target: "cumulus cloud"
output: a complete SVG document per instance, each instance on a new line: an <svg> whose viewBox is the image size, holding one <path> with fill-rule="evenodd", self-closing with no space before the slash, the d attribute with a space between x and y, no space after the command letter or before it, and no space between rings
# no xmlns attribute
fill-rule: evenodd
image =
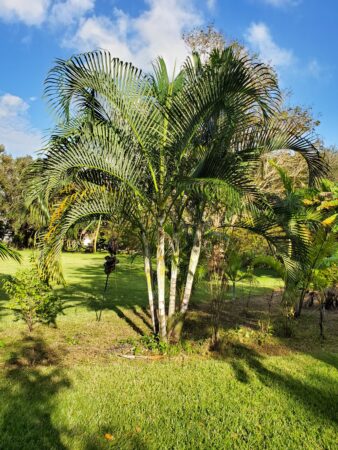
<svg viewBox="0 0 338 450"><path fill-rule="evenodd" d="M50 0L0 0L0 16L3 20L11 22L14 21L21 21L27 25L39 25L45 20L48 8L50 4Z"/></svg>
<svg viewBox="0 0 338 450"><path fill-rule="evenodd" d="M29 104L20 97L8 93L4 93L0 98L0 143L4 145L8 152L16 156L30 154L32 154L40 148L42 143L42 135L41 131L34 128L31 124L27 115Z"/></svg>
<svg viewBox="0 0 338 450"><path fill-rule="evenodd" d="M68 26L73 24L87 13L93 10L95 6L95 0L15 0L0 0L0 18L6 21L11 22L19 21L31 26L41 25L48 20L49 23L53 25L61 25Z"/></svg>
<svg viewBox="0 0 338 450"><path fill-rule="evenodd" d="M126 34L124 19L120 14L114 21L114 22L104 16L100 17L91 17L82 21L75 34L71 39L66 39L62 42L64 46L74 48L79 51L88 51L99 48L111 50L112 54L124 60L129 61L133 59L132 51L130 50Z"/></svg>
<svg viewBox="0 0 338 450"><path fill-rule="evenodd" d="M263 23L253 23L249 28L246 34L246 40L250 45L253 50L258 52L262 60L267 63L271 64L276 67L289 66L293 64L295 60L292 50L289 50L279 47L274 40L268 27Z"/></svg>
<svg viewBox="0 0 338 450"><path fill-rule="evenodd" d="M29 105L21 98L12 94L6 93L0 97L0 118L17 116L27 111Z"/></svg>
<svg viewBox="0 0 338 450"><path fill-rule="evenodd" d="M140 67L149 68L152 60L158 56L164 57L168 64L169 69L173 70L174 64L180 65L187 55L187 49L181 37L183 31L202 24L203 20L199 13L194 7L192 0L147 0L147 9L134 18L120 9L113 10L112 18L101 16L95 16L81 20L79 25L74 35L64 40L64 46L70 47L80 51L86 51L101 48L110 50L113 55L127 61L131 61Z"/></svg>
<svg viewBox="0 0 338 450"><path fill-rule="evenodd" d="M53 25L71 25L77 20L82 17L87 13L93 10L95 5L95 0L68 0L64 1L58 1L51 7L49 19Z"/></svg>

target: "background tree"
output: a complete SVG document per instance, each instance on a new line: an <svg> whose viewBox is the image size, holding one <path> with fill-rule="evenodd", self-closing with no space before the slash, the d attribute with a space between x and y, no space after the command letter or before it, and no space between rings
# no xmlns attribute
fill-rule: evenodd
<svg viewBox="0 0 338 450"><path fill-rule="evenodd" d="M37 224L30 216L25 206L25 196L24 175L26 170L32 162L32 158L29 156L19 157L15 158L5 152L3 145L0 149L0 237L2 240L5 236L13 242L13 244L20 248L24 248L33 244L34 235L37 229Z"/></svg>

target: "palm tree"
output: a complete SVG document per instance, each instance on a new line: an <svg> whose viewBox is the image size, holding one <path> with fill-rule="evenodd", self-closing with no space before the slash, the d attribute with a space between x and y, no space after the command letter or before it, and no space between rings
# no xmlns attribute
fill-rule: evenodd
<svg viewBox="0 0 338 450"><path fill-rule="evenodd" d="M223 200L230 208L242 204L257 204L263 201L252 180L262 153L282 148L289 148L302 154L308 163L311 182L322 172L323 166L317 151L306 137L293 136L288 125L276 124L272 117L278 106L279 92L275 76L268 67L253 60L246 54L239 55L230 47L221 52L215 52L204 65L197 56L187 61L178 75L170 80L164 60L159 59L154 66L154 74L150 75L101 51L92 52L73 57L69 60L58 60L46 79L46 94L53 109L58 114L60 123L51 138L44 155L32 168L33 198L41 204L48 205L56 192L64 192L62 201L53 206L48 229L44 236L41 266L48 277L59 281L62 276L59 260L65 232L78 221L90 216L107 220L127 221L135 227L142 241L149 302L156 333L156 315L159 320L159 332L162 339L167 339L167 325L165 295L165 224L170 220L173 209L180 204L183 209L176 217L176 231L181 226L184 215L190 206L194 237L180 313L184 317L188 308L192 287L201 249L208 202ZM153 235L156 242L158 309L156 313L152 275L150 245ZM174 279L170 304L175 304ZM177 262L179 250L172 253Z"/></svg>
<svg viewBox="0 0 338 450"><path fill-rule="evenodd" d="M249 274L246 272L247 264L245 264L245 260L244 256L240 254L234 249L227 253L224 266L224 272L227 278L231 281L232 285L232 300L234 301L236 298L236 283L245 279L249 277Z"/></svg>

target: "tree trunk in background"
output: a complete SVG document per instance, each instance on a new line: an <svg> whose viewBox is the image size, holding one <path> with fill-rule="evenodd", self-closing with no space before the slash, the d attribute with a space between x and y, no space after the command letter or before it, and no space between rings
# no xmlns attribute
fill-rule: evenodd
<svg viewBox="0 0 338 450"><path fill-rule="evenodd" d="M304 287L301 292L298 304L295 312L294 315L295 318L299 318L300 317L303 305L306 292L306 290Z"/></svg>
<svg viewBox="0 0 338 450"><path fill-rule="evenodd" d="M232 300L234 301L236 298L236 282L234 281L232 281Z"/></svg>
<svg viewBox="0 0 338 450"><path fill-rule="evenodd" d="M174 234L173 239L173 252L171 264L171 271L170 290L169 299L168 320L175 314L176 306L177 279L178 274L179 252L179 242L178 238Z"/></svg>
<svg viewBox="0 0 338 450"><path fill-rule="evenodd" d="M100 228L101 224L101 215L99 218L97 227L94 235L93 244L93 253L96 253L97 247L97 242Z"/></svg>
<svg viewBox="0 0 338 450"><path fill-rule="evenodd" d="M165 244L165 238L163 226L163 220L161 220L158 229L157 257L157 272L158 294L158 313L159 319L160 339L166 341L167 339L166 319L165 302Z"/></svg>
<svg viewBox="0 0 338 450"><path fill-rule="evenodd" d="M142 234L142 239L144 254L144 268L147 286L148 295L148 299L150 311L152 322L153 331L156 335L159 330L157 312L157 310L154 299L154 294L152 276L152 272L151 257L149 248L149 244L147 239L145 233Z"/></svg>
<svg viewBox="0 0 338 450"><path fill-rule="evenodd" d="M189 263L187 278L184 291L180 312L184 315L187 311L189 304L190 299L193 285L194 278L199 260L201 250L202 240L202 223L199 223L197 226L194 238L194 240Z"/></svg>
<svg viewBox="0 0 338 450"><path fill-rule="evenodd" d="M325 305L322 293L320 293L320 318L319 322L320 332L320 336L323 340L324 338L324 317Z"/></svg>

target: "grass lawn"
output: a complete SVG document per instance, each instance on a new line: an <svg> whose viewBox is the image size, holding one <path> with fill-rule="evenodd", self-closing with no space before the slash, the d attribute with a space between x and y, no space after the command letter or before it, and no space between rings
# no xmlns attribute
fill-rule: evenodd
<svg viewBox="0 0 338 450"><path fill-rule="evenodd" d="M58 329L37 326L30 335L22 323L13 321L12 315L5 308L6 296L0 292L0 416L0 450L34 450L61 449L80 450L111 449L338 449L338 313L329 311L326 318L326 340L318 339L318 310L305 310L302 319L294 325L294 336L290 339L280 338L277 332L264 334L258 325L267 319L267 299L272 289L280 287L280 282L264 272L259 272L259 282L248 311L244 311L248 286L241 284L236 303L229 301L223 323L223 344L217 353L209 351L210 324L207 285L201 285L194 294L193 307L186 324L183 349L164 356L142 352L141 336L149 334L149 321L141 259L131 264L126 256L121 255L117 273L112 276L106 298L102 297L104 278L102 266L104 254L66 254L62 256L68 286L58 289L65 305L65 314L58 319ZM13 261L0 262L0 274L15 273L18 267ZM271 317L272 322L280 315L279 298L276 293L273 303ZM100 322L96 321L95 311L101 302L105 308ZM139 359L127 359L123 357L132 353L141 354ZM29 252L24 252L24 265L28 263Z"/></svg>

